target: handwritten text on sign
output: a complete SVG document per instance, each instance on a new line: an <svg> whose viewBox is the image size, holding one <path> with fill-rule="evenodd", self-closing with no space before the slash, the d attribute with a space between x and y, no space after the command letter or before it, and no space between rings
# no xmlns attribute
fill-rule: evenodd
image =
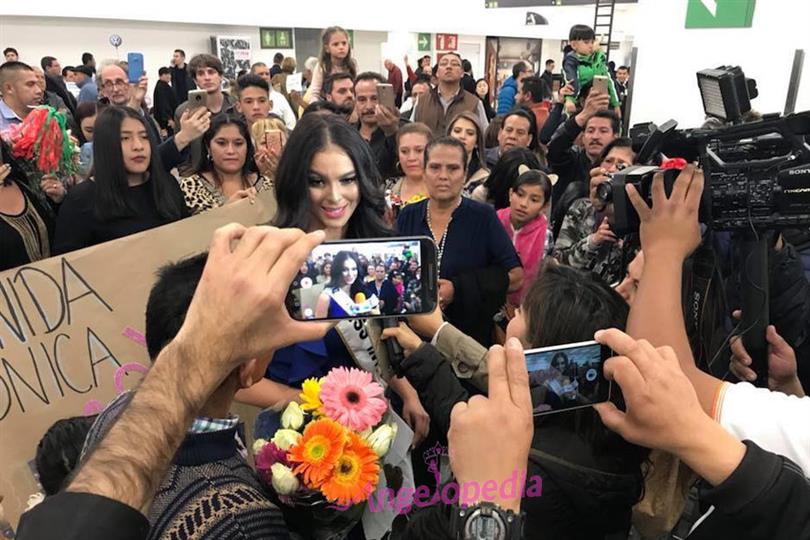
<svg viewBox="0 0 810 540"><path fill-rule="evenodd" d="M65 397L66 393L85 394L98 386L98 366L107 361L120 368L121 363L105 343L105 338L90 325L79 329L72 326L79 310L91 307L113 313L113 308L67 260L62 259L56 276L39 268L22 266L0 283L0 380L0 423L14 413L24 414L32 402L48 405L56 399ZM6 359L6 351L11 350L12 346L18 356L22 346L28 358ZM85 351L82 358L76 357L77 349ZM83 339L80 347L70 342Z"/></svg>

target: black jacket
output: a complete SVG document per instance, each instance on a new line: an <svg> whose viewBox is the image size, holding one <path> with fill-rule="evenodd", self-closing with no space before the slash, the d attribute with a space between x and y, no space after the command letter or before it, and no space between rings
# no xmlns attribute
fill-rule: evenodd
<svg viewBox="0 0 810 540"><path fill-rule="evenodd" d="M564 216L568 208L562 208L558 201L562 199L563 194L572 182L582 182L588 185L590 178L590 170L594 165L583 149L573 144L583 129L576 123L575 118L571 117L565 122L548 144L548 164L551 172L558 175L559 179L552 189L552 216ZM553 223L555 238L558 234L562 223L562 219L557 222L552 219Z"/></svg>
<svg viewBox="0 0 810 540"><path fill-rule="evenodd" d="M620 453L626 449L638 453L640 449L623 442L615 435L615 441L607 445L594 444L568 425L578 413L597 415L590 409L536 418L527 478L537 475L542 478L542 497L522 499L522 509L526 514L524 539L626 539L629 532L632 507L641 497L643 482L639 466L631 467L621 464ZM425 344L402 363L401 370L417 391L423 404L438 432L447 433L450 425L450 412L455 403L468 400L469 395L453 372L452 367L432 345ZM415 531L430 530L421 520L436 520L436 527L442 517L441 508L414 514L410 528ZM591 421L583 415L583 421Z"/></svg>
<svg viewBox="0 0 810 540"><path fill-rule="evenodd" d="M46 84L46 90L55 93L63 100L71 115L75 115L75 111L77 104L76 98L68 91L66 85L61 77L57 77L49 74L45 74Z"/></svg>
<svg viewBox="0 0 810 540"><path fill-rule="evenodd" d="M496 265L475 270L455 276L452 281L454 288L454 301L446 308L446 314L449 321L460 330L484 346L488 346L492 343L493 317L505 303L509 280L508 273L503 267Z"/></svg>
<svg viewBox="0 0 810 540"><path fill-rule="evenodd" d="M185 64L183 68L179 68L175 66L170 66L171 76L171 85L175 94L177 103L182 103L187 100L188 92L197 88L188 70L188 64Z"/></svg>
<svg viewBox="0 0 810 540"><path fill-rule="evenodd" d="M167 130L169 127L169 120L174 118L174 112L179 104L175 95L174 91L168 83L158 79L153 94L153 115L161 129ZM177 126L178 131L181 128Z"/></svg>
<svg viewBox="0 0 810 540"><path fill-rule="evenodd" d="M700 494L703 501L714 506L714 510L689 536L689 540L744 540L748 539L793 540L810 538L810 507L807 503L810 498L810 484L799 467L787 458L766 451L749 441L744 441L747 449L742 461L732 474L721 484Z"/></svg>

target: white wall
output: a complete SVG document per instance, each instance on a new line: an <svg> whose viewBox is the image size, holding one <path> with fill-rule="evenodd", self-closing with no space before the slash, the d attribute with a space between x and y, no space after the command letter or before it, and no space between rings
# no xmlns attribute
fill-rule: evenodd
<svg viewBox="0 0 810 540"><path fill-rule="evenodd" d="M189 60L196 53L210 52L210 35L233 35L250 37L252 49L252 61L262 61L271 66L274 53L279 51L288 56L294 56L294 50L260 49L259 31L257 26L223 26L211 25L68 18L16 17L2 16L0 20L0 47L13 46L18 49L21 61L38 66L41 57L48 55L56 57L62 66L80 64L82 52L91 51L99 63L106 58L116 58L116 50L109 42L109 36L114 33L121 36L123 43L118 52L118 59L126 60L127 52L140 52L144 54L144 64L152 88L157 78L157 69L169 65L174 48L184 49Z"/></svg>
<svg viewBox="0 0 810 540"><path fill-rule="evenodd" d="M722 65L740 65L748 77L757 79L760 96L752 102L752 107L761 112L783 112L794 49L802 48L810 55L810 33L807 28L810 17L810 1L772 0L756 3L752 29L685 29L686 1L640 0L636 16L639 23L635 29L635 43L639 50L638 63L634 70L635 84L631 122L654 121L659 123L671 117L679 121L682 127L695 127L703 122L703 111L695 75L697 71ZM805 60L802 86L799 93L797 111L810 109L810 57Z"/></svg>
<svg viewBox="0 0 810 540"><path fill-rule="evenodd" d="M320 28L335 24L357 30L455 33L486 36L541 37L565 39L571 26L578 23L593 24L595 6L533 7L531 11L539 13L549 19L549 25L526 27L525 20L526 8L486 9L484 0L411 0L403 4L365 0L351 0L348 4L329 0L310 0L300 5L289 5L259 0L241 0L236 8L230 9L212 4L196 4L192 10L187 2L168 2L164 0L140 0L136 5L118 2L93 2L85 5L81 16L109 19L152 20L159 16L161 20L189 23ZM0 15L36 15L46 17L72 17L77 13L75 5L57 0L1 0ZM616 33L622 30L622 20L632 18L627 15L637 8L634 4L617 5Z"/></svg>

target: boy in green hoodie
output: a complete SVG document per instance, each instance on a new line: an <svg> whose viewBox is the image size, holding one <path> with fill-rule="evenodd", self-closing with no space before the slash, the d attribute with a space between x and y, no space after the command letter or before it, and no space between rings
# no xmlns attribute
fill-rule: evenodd
<svg viewBox="0 0 810 540"><path fill-rule="evenodd" d="M618 97L611 77L607 67L605 54L595 43L595 34L593 29L586 25L574 25L569 32L569 44L573 49L565 55L563 62L563 73L566 84L572 84L575 93L566 97L565 110L570 116L576 112L576 103L580 96L581 89L593 84L594 76L607 76L610 101L610 106L620 114Z"/></svg>

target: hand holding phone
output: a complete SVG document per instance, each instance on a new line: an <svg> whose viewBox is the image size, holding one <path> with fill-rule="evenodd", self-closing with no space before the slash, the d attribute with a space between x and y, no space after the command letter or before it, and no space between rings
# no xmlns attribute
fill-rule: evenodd
<svg viewBox="0 0 810 540"><path fill-rule="evenodd" d="M378 103L382 106L392 109L395 108L395 94L392 85L387 83L377 83L377 89Z"/></svg>
<svg viewBox="0 0 810 540"><path fill-rule="evenodd" d="M592 91L596 93L603 94L608 94L608 77L599 75L595 75L593 78L593 82Z"/></svg>
<svg viewBox="0 0 810 540"><path fill-rule="evenodd" d="M188 92L188 105L187 109L191 112L195 111L200 108L207 108L208 104L207 99L208 93L206 90L196 89Z"/></svg>
<svg viewBox="0 0 810 540"><path fill-rule="evenodd" d="M270 130L266 130L264 133L264 145L268 150L276 155L276 156L280 156L282 149L282 134L281 130L275 129Z"/></svg>
<svg viewBox="0 0 810 540"><path fill-rule="evenodd" d="M431 239L424 237L401 237L397 238L327 242L314 249L288 292L287 306L293 318L299 320L333 320L403 316L429 313L435 310L438 284L436 245Z"/></svg>
<svg viewBox="0 0 810 540"><path fill-rule="evenodd" d="M588 341L525 351L526 362L532 394L535 415L543 415L562 411L587 407L597 403L608 401L610 397L611 383L604 378L603 363L613 355L611 349L595 341Z"/></svg>
<svg viewBox="0 0 810 540"><path fill-rule="evenodd" d="M135 52L131 52L127 54L128 74L129 84L138 84L141 77L145 74L144 65L144 58L142 53Z"/></svg>

